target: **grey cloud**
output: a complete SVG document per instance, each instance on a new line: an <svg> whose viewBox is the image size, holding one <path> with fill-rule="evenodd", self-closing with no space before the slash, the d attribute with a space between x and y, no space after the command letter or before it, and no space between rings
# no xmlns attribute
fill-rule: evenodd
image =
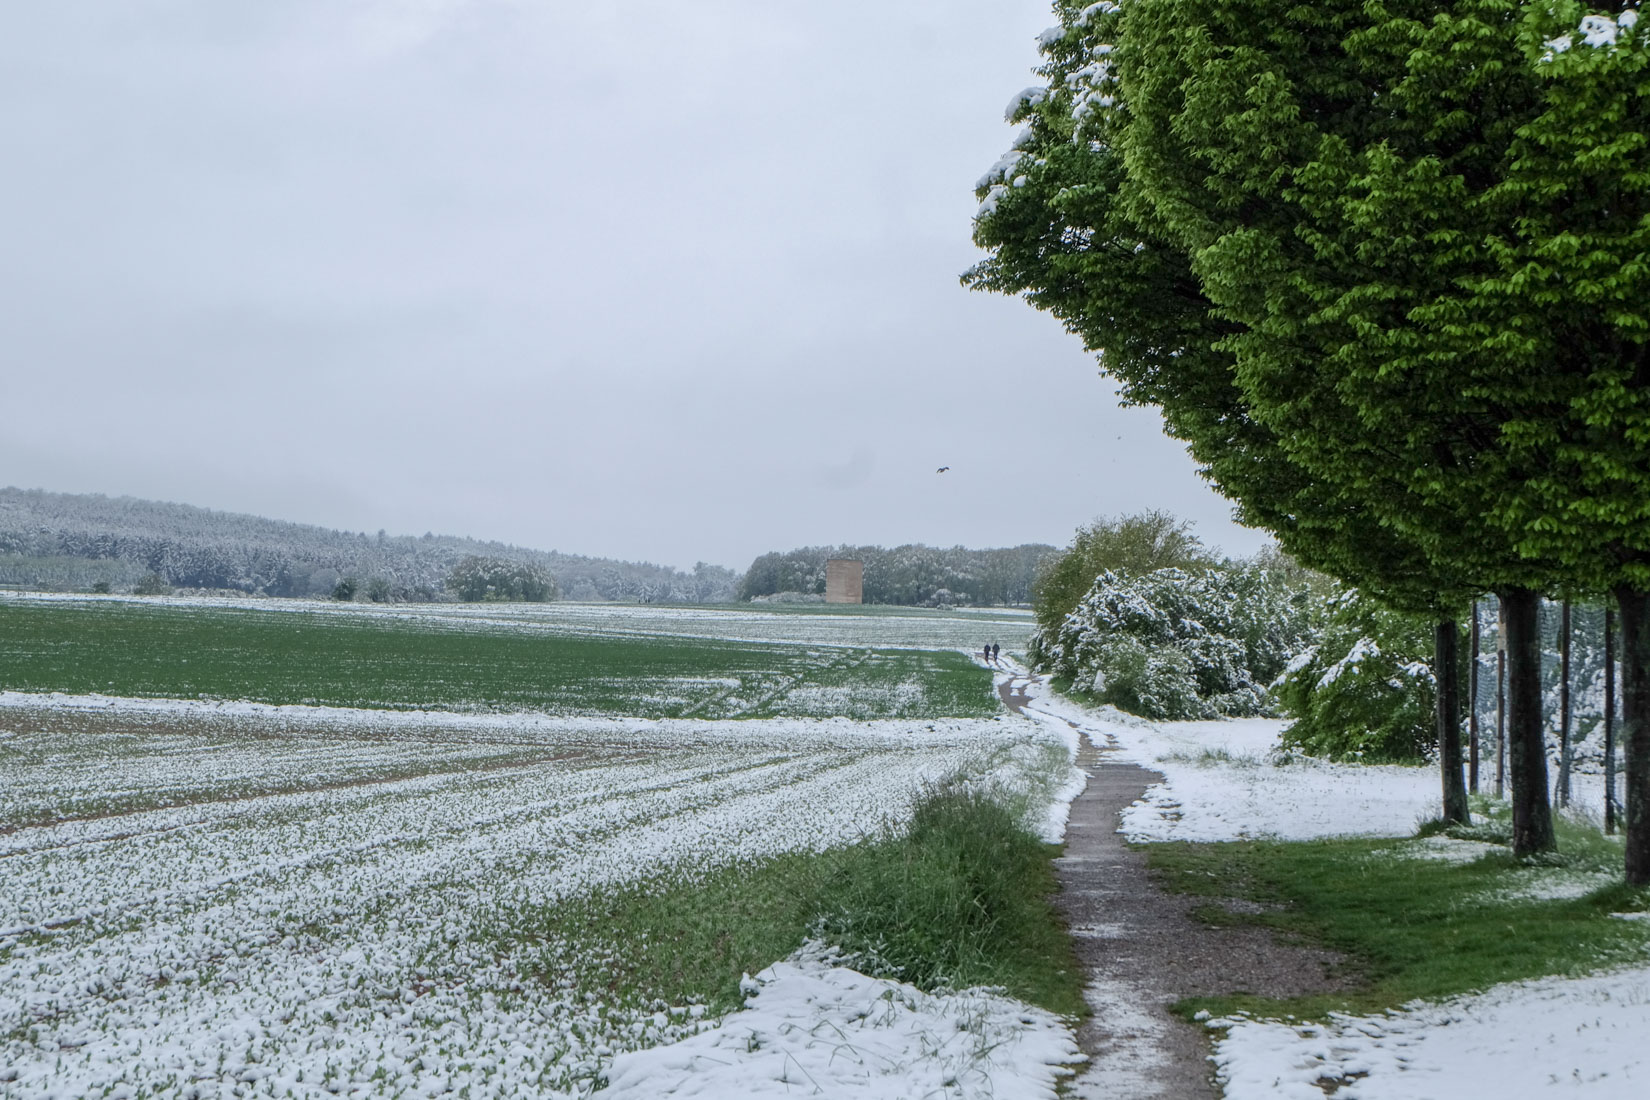
<svg viewBox="0 0 1650 1100"><path fill-rule="evenodd" d="M1239 552L1263 541L1238 527L1148 412L1121 409L1080 346L1024 304L965 293L955 279L977 256L969 240L973 181L1013 138L1000 107L1037 60L1031 38L1053 18L1043 1L956 0L798 5L746 2L587 4L454 0L60 1L13 11L0 46L0 139L9 151L0 197L7 429L0 483L141 495L363 530L448 531L591 554L742 566L764 550L828 542L998 545L1063 540L1096 514L1164 506L1196 520L1208 540Z"/></svg>

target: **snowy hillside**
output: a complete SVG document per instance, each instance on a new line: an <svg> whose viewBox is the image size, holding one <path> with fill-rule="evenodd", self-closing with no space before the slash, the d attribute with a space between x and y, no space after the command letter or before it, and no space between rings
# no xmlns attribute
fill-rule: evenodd
<svg viewBox="0 0 1650 1100"><path fill-rule="evenodd" d="M53 493L0 487L0 584L83 590L102 580L119 590L154 572L176 587L284 596L327 594L342 577L382 578L399 599L436 599L451 568L467 556L476 555L541 566L554 574L563 597L575 599L711 602L730 600L740 577L730 570L701 563L692 574L658 565L579 556L443 535L401 536L343 531L137 498Z"/></svg>

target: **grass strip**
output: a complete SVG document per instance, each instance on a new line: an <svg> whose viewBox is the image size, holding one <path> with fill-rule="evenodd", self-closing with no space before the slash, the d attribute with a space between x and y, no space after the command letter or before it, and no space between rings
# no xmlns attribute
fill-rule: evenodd
<svg viewBox="0 0 1650 1100"><path fill-rule="evenodd" d="M909 828L822 853L793 853L716 870L695 879L664 878L548 907L530 915L526 927L548 943L537 976L560 985L571 981L609 1002L705 1003L716 1013L740 1006L739 979L789 955L812 935L849 951L859 969L930 990L988 985L1061 1014L1082 1015L1081 975L1066 928L1050 900L1057 886L1051 860L1060 850L1027 832L1009 809L985 796L944 785L921 799ZM568 944L588 945L599 966L567 959Z"/></svg>
<svg viewBox="0 0 1650 1100"><path fill-rule="evenodd" d="M1424 857L1413 849L1423 841L1355 838L1294 842L1173 843L1148 845L1150 865L1165 887L1196 896L1243 898L1260 904L1264 911L1235 913L1213 903L1196 911L1208 923L1265 925L1288 937L1329 948L1346 956L1347 992L1277 1000L1245 994L1185 999L1175 1009L1189 1016L1203 1009L1220 1016L1240 1010L1271 1017L1318 1019L1333 1011L1368 1013L1386 1010L1418 998L1437 999L1485 989L1494 984L1552 975L1577 975L1615 964L1645 961L1648 931L1642 922L1621 920L1611 913L1650 908L1650 892L1629 890L1619 882L1620 846L1582 824L1568 821L1561 826L1562 856L1539 864L1522 863L1500 848L1465 863Z"/></svg>

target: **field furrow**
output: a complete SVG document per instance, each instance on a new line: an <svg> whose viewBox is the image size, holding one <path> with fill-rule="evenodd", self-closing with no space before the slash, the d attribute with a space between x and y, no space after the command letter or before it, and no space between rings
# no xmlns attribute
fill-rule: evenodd
<svg viewBox="0 0 1650 1100"><path fill-rule="evenodd" d="M118 747L85 730L47 751L17 705L7 710L6 836L0 837L0 1060L0 1096L90 1095L241 1096L420 1095L579 1096L614 1053L690 1033L702 1025L693 1006L592 1002L584 990L601 985L602 956L588 944L547 942L533 915L559 900L665 874L690 876L745 859L843 845L901 817L923 785L951 773L982 775L1031 745L1035 730L986 720L614 721L307 712L308 728L289 707L218 714L212 704L121 703ZM63 787L93 799L100 768L119 813L47 824L26 820ZM130 808L144 799L187 799L182 805ZM88 702L57 700L58 717ZM539 980L549 958L560 984Z"/></svg>

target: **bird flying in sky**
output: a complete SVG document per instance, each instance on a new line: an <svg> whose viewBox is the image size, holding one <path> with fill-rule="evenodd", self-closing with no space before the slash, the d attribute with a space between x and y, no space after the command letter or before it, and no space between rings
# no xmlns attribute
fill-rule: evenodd
<svg viewBox="0 0 1650 1100"><path fill-rule="evenodd" d="M936 473L943 473L949 470L951 468L947 465L948 466L942 466L937 469Z"/></svg>

